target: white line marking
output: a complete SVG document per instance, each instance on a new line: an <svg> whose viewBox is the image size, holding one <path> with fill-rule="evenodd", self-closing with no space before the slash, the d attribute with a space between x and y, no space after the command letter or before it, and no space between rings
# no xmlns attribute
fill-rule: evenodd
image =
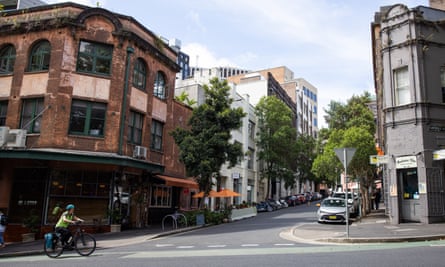
<svg viewBox="0 0 445 267"><path fill-rule="evenodd" d="M257 247L260 245L258 244L243 244L240 246L245 247Z"/></svg>
<svg viewBox="0 0 445 267"><path fill-rule="evenodd" d="M222 248L228 246L226 245L210 245L207 247L212 248Z"/></svg>
<svg viewBox="0 0 445 267"><path fill-rule="evenodd" d="M179 246L176 248L181 249L186 249L193 248L196 246Z"/></svg>
<svg viewBox="0 0 445 267"><path fill-rule="evenodd" d="M173 244L156 244L156 247L169 247L173 246Z"/></svg>
<svg viewBox="0 0 445 267"><path fill-rule="evenodd" d="M290 243L287 243L283 244L273 244L276 246L293 246L296 244Z"/></svg>

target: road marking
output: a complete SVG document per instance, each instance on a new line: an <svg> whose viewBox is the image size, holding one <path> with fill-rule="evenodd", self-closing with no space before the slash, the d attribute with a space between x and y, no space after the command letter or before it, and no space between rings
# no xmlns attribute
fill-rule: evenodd
<svg viewBox="0 0 445 267"><path fill-rule="evenodd" d="M182 249L188 249L196 247L192 245L190 246L178 246L175 248Z"/></svg>
<svg viewBox="0 0 445 267"><path fill-rule="evenodd" d="M276 246L293 246L296 244L292 243L287 243L283 244L273 244Z"/></svg>
<svg viewBox="0 0 445 267"><path fill-rule="evenodd" d="M258 244L242 244L241 247L257 247L260 245Z"/></svg>
<svg viewBox="0 0 445 267"><path fill-rule="evenodd" d="M213 248L222 248L228 246L226 245L210 245L206 247Z"/></svg>
<svg viewBox="0 0 445 267"><path fill-rule="evenodd" d="M156 244L156 247L168 247L175 246L173 244Z"/></svg>

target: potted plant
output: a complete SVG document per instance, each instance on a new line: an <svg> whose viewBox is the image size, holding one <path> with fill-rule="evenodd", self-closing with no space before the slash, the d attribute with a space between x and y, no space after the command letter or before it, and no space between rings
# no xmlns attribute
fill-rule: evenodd
<svg viewBox="0 0 445 267"><path fill-rule="evenodd" d="M22 234L22 240L23 242L27 242L34 241L36 233L38 233L40 229L39 230L40 219L32 210L30 214L30 215L23 220L23 224L25 228L27 228L29 232L27 233Z"/></svg>
<svg viewBox="0 0 445 267"><path fill-rule="evenodd" d="M116 209L110 209L108 212L108 216L110 219L110 232L119 232L121 231L121 227L122 217L120 211Z"/></svg>

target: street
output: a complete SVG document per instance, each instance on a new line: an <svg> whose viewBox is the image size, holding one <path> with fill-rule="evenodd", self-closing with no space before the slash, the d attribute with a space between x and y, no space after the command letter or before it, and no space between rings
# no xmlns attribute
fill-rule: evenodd
<svg viewBox="0 0 445 267"><path fill-rule="evenodd" d="M44 255L0 259L0 266L157 266L216 266L298 266L302 265L323 266L434 266L444 265L442 255L445 245L445 241L389 243L373 244L307 244L294 241L285 234L298 223L315 223L315 205L310 206L302 205L295 207L291 207L273 212L261 213L256 217L230 223L203 228L193 231L151 240L124 246L117 244L115 248L98 250L89 257L82 257L74 252L65 252L59 259L51 259Z"/></svg>

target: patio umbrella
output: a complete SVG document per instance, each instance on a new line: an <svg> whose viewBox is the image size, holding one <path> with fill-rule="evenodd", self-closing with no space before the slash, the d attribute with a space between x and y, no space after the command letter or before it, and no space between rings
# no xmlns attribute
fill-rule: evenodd
<svg viewBox="0 0 445 267"><path fill-rule="evenodd" d="M204 192L202 192L204 191L200 192L194 195L193 198L203 198L204 196ZM211 190L208 195L208 197L217 197L214 195L218 193L217 192L213 190Z"/></svg>
<svg viewBox="0 0 445 267"><path fill-rule="evenodd" d="M235 197L240 196L240 194L231 190L227 189L224 189L216 193L217 194L213 196L215 197Z"/></svg>

